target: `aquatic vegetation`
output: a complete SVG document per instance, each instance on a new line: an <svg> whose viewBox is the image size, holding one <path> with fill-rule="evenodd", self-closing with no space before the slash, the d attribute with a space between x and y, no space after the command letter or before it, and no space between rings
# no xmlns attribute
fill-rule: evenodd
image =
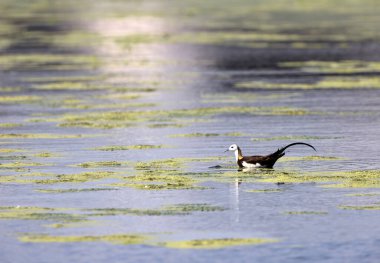
<svg viewBox="0 0 380 263"><path fill-rule="evenodd" d="M182 137L211 137L220 136L220 134L216 133L193 133L189 134L177 134L171 135L169 136L173 138Z"/></svg>
<svg viewBox="0 0 380 263"><path fill-rule="evenodd" d="M23 126L23 124L19 123L0 123L0 128L14 128Z"/></svg>
<svg viewBox="0 0 380 263"><path fill-rule="evenodd" d="M11 153L18 152L22 152L24 151L20 149L6 148L0 148L0 153Z"/></svg>
<svg viewBox="0 0 380 263"><path fill-rule="evenodd" d="M37 184L46 184L67 183L81 183L95 181L107 178L118 178L117 174L116 172L106 171L90 171L92 172L88 172L73 174L64 174L56 175L54 178L37 180L33 181Z"/></svg>
<svg viewBox="0 0 380 263"><path fill-rule="evenodd" d="M124 178L125 182L111 184L111 186L122 187L130 187L143 190L178 190L201 189L205 189L202 187L196 186L197 180L175 172L170 174L164 174L161 172L153 173L155 172L144 171L141 175L133 176L129 176Z"/></svg>
<svg viewBox="0 0 380 263"><path fill-rule="evenodd" d="M172 158L170 159L156 160L149 162L140 162L136 163L135 168L135 169L140 170L153 170L159 169L168 170L172 170L183 166L184 164L184 160L179 158Z"/></svg>
<svg viewBox="0 0 380 263"><path fill-rule="evenodd" d="M22 168L36 166L45 166L49 164L45 164L33 162L13 162L11 163L0 163L0 169L2 168L9 169L18 168Z"/></svg>
<svg viewBox="0 0 380 263"><path fill-rule="evenodd" d="M323 187L334 188L380 188L380 170L361 170L363 171L358 171L336 172L332 173L332 175L344 177L346 179L339 182L340 183L324 185Z"/></svg>
<svg viewBox="0 0 380 263"><path fill-rule="evenodd" d="M101 236L55 236L44 234L26 234L19 237L19 240L23 242L44 243L51 243L55 242L62 243L71 242L69 243L76 242L104 242L116 244L127 245L143 244L149 239L147 236L132 234L105 235Z"/></svg>
<svg viewBox="0 0 380 263"><path fill-rule="evenodd" d="M109 161L101 161L97 162L88 162L75 165L84 168L104 167L122 166L125 162Z"/></svg>
<svg viewBox="0 0 380 263"><path fill-rule="evenodd" d="M32 156L36 157L45 158L57 157L57 155L53 153L49 152L39 152L41 153L37 153Z"/></svg>
<svg viewBox="0 0 380 263"><path fill-rule="evenodd" d="M343 205L339 206L340 209L349 210L380 210L380 205L378 204L374 204L376 205Z"/></svg>
<svg viewBox="0 0 380 263"><path fill-rule="evenodd" d="M9 104L28 103L35 103L42 100L42 97L38 96L30 95L16 95L12 96L0 96L0 103Z"/></svg>
<svg viewBox="0 0 380 263"><path fill-rule="evenodd" d="M327 215L328 213L329 212L321 211L288 211L284 212L284 214L291 215Z"/></svg>
<svg viewBox="0 0 380 263"><path fill-rule="evenodd" d="M156 149L160 149L166 146L162 145L154 145L144 144L142 145L136 145L120 146L122 145L107 146L95 148L93 148L94 150L107 151L114 151L133 150L137 150Z"/></svg>
<svg viewBox="0 0 380 263"><path fill-rule="evenodd" d="M177 204L173 205L165 206L157 209L142 209L120 208L106 208L84 209L88 212L91 212L90 216L103 216L124 215L147 216L169 216L188 215L194 212L213 212L222 211L226 210L223 207L206 204Z"/></svg>
<svg viewBox="0 0 380 263"><path fill-rule="evenodd" d="M0 219L6 219L29 220L49 220L63 222L76 222L86 220L85 215L66 213L60 212L65 209L52 208L40 207L28 207L16 206L14 207L0 207Z"/></svg>
<svg viewBox="0 0 380 263"><path fill-rule="evenodd" d="M5 92L3 93L8 92L18 92L22 90L22 88L20 87L1 87L0 85L0 92Z"/></svg>
<svg viewBox="0 0 380 263"><path fill-rule="evenodd" d="M121 111L117 112L111 111L86 113L73 115L71 114L67 114L60 118L49 120L59 122L60 127L78 127L101 128L113 128L126 127L143 122L147 123L151 122L157 122L157 120L161 120L166 123L169 120L173 120L185 118L214 116L221 114L236 114L269 115L290 116L294 115L321 114L314 112L310 112L304 109L287 107L217 107L213 108L208 108L183 109L173 110L164 110L132 111Z"/></svg>
<svg viewBox="0 0 380 263"><path fill-rule="evenodd" d="M0 60L1 70L15 70L19 71L28 70L73 70L94 69L100 66L100 62L98 57L93 56L83 55L73 54L75 55L63 54L46 54L42 53L40 54L33 53L29 54L17 54L1 55Z"/></svg>
<svg viewBox="0 0 380 263"><path fill-rule="evenodd" d="M194 240L176 241L171 241L159 243L159 245L170 248L183 249L219 249L236 246L251 245L256 245L272 243L280 241L276 239L262 238L222 238L220 239L198 239Z"/></svg>
<svg viewBox="0 0 380 263"><path fill-rule="evenodd" d="M292 172L270 171L262 174L257 180L258 182L273 183L320 183L322 187L331 188L380 188L380 170L364 170L362 171L350 171L328 172L304 172L300 173Z"/></svg>
<svg viewBox="0 0 380 263"><path fill-rule="evenodd" d="M266 89L362 89L366 88L371 89L380 89L380 77L362 76L359 77L326 77L317 82L313 83L284 83L264 82L260 81L242 82L235 84L235 88L243 88Z"/></svg>
<svg viewBox="0 0 380 263"><path fill-rule="evenodd" d="M173 138L182 137L188 138L191 137L209 137L224 136L235 137L244 136L244 134L243 133L235 132L231 132L229 133L225 133L221 134L217 133L199 133L181 134L177 134L171 135L169 136Z"/></svg>
<svg viewBox="0 0 380 263"><path fill-rule="evenodd" d="M39 133L28 134L14 133L11 133L7 134L0 134L0 139L66 139L83 138L88 137L88 135L74 134L53 134L45 133L47 134Z"/></svg>
<svg viewBox="0 0 380 263"><path fill-rule="evenodd" d="M87 192L105 191L109 191L118 190L114 188L85 188L75 189L71 188L69 189L38 189L35 191L42 193L70 193Z"/></svg>
<svg viewBox="0 0 380 263"><path fill-rule="evenodd" d="M147 127L152 128L180 128L185 127L185 124L175 123L154 123L156 124L151 124L147 125Z"/></svg>
<svg viewBox="0 0 380 263"><path fill-rule="evenodd" d="M279 63L279 67L290 68L301 68L299 69L305 72L322 73L331 73L350 74L354 73L375 72L380 72L380 62L370 61L346 60L343 61L311 61L289 62L285 62Z"/></svg>

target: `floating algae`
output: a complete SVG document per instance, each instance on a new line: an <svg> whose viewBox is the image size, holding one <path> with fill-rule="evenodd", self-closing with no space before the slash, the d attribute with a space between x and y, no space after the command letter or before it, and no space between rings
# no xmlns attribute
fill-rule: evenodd
<svg viewBox="0 0 380 263"><path fill-rule="evenodd" d="M260 81L242 82L235 84L235 88L243 88L266 89L298 89L302 90L315 89L362 89L366 88L371 89L380 89L380 77L368 77L362 76L360 77L344 77L339 78L333 77L326 77L319 81L315 83L284 83L264 82Z"/></svg>
<svg viewBox="0 0 380 263"><path fill-rule="evenodd" d="M351 74L355 73L376 72L380 72L380 62L369 61L347 60L343 61L311 61L289 62L285 62L279 63L279 67L290 68L301 68L299 69L305 72L322 73L328 73Z"/></svg>
<svg viewBox="0 0 380 263"><path fill-rule="evenodd" d="M0 128L14 128L21 127L24 125L20 123L0 123Z"/></svg>
<svg viewBox="0 0 380 263"><path fill-rule="evenodd" d="M35 191L42 193L71 193L88 192L105 191L109 191L118 190L114 188L86 188L74 189L70 188L72 189L38 189Z"/></svg>
<svg viewBox="0 0 380 263"><path fill-rule="evenodd" d="M155 149L159 149L165 147L164 145L151 145L145 144L147 145L136 145L120 146L116 145L112 146L106 146L102 147L94 148L94 150L107 151L113 151L132 150L136 150Z"/></svg>
<svg viewBox="0 0 380 263"><path fill-rule="evenodd" d="M157 120L161 120L166 123L168 120L171 121L178 119L197 117L202 117L213 116L223 114L235 114L270 115L288 116L297 115L320 114L316 112L309 112L308 110L300 108L284 107L216 107L214 108L211 107L207 108L184 109L170 110L126 111L117 111L95 112L78 114L74 115L70 114L63 115L63 117L49 120L57 122L60 127L77 127L100 128L115 128L126 127L143 122L157 122Z"/></svg>
<svg viewBox="0 0 380 263"><path fill-rule="evenodd" d="M45 166L49 164L45 164L33 162L13 162L11 163L0 163L0 169L3 168L7 169L22 168L30 167L35 166Z"/></svg>
<svg viewBox="0 0 380 263"><path fill-rule="evenodd" d="M77 54L73 55L63 54L65 55L53 54L27 54L5 55L0 55L0 68L4 70L15 70L19 71L28 70L73 70L94 69L100 66L100 62L98 58L94 56L79 55Z"/></svg>
<svg viewBox="0 0 380 263"><path fill-rule="evenodd" d="M349 205L343 205L338 207L345 210L380 210L380 205L363 205L359 206L351 205L353 206Z"/></svg>
<svg viewBox="0 0 380 263"><path fill-rule="evenodd" d="M67 209L54 208L38 207L23 207L17 206L15 207L0 207L0 219L6 219L29 220L50 220L62 222L76 222L86 220L85 215L66 213L60 212Z"/></svg>
<svg viewBox="0 0 380 263"><path fill-rule="evenodd" d="M222 211L226 210L223 207L206 204L179 204L164 206L158 209L142 209L120 208L105 208L89 209L85 209L85 211L91 212L90 216L101 216L124 215L147 216L167 216L188 215L194 212L213 212Z"/></svg>
<svg viewBox="0 0 380 263"><path fill-rule="evenodd" d="M87 135L75 134L53 134L45 133L47 134L40 133L26 134L12 133L10 134L0 134L0 139L66 139L83 138L88 137Z"/></svg>
<svg viewBox="0 0 380 263"><path fill-rule="evenodd" d="M351 171L329 172L301 172L303 173L290 172L272 171L265 174L263 173L261 177L257 179L258 182L271 183L317 183L322 184L322 187L331 188L380 188L380 170L363 170L361 171Z"/></svg>
<svg viewBox="0 0 380 263"><path fill-rule="evenodd" d="M142 244L146 243L149 238L147 236L132 234L105 235L101 236L55 236L43 234L26 234L19 237L19 240L23 242L42 243L65 243L70 242L68 243L79 242L104 242L116 244L127 245L131 245Z"/></svg>
<svg viewBox="0 0 380 263"><path fill-rule="evenodd" d="M199 133L181 134L177 134L171 135L169 136L173 138L182 137L186 138L197 137L211 137L222 136L235 137L244 136L244 134L243 133L235 132L231 132L229 133L225 133L221 134L217 133Z"/></svg>
<svg viewBox="0 0 380 263"><path fill-rule="evenodd" d="M230 247L248 245L257 245L277 242L280 241L276 239L262 238L222 238L220 239L201 239L181 241L171 241L160 243L158 244L167 248L184 249L220 249Z"/></svg>
<svg viewBox="0 0 380 263"><path fill-rule="evenodd" d="M104 179L109 178L119 178L116 172L106 171L90 171L92 172L88 172L73 174L64 174L56 175L54 178L38 180L35 180L34 183L41 184L46 184L67 183L79 183L90 182Z"/></svg>
<svg viewBox="0 0 380 263"><path fill-rule="evenodd" d="M291 215L327 215L328 213L329 212L321 211L288 211L284 212L284 214Z"/></svg>
<svg viewBox="0 0 380 263"><path fill-rule="evenodd" d="M38 102L42 100L42 97L29 95L19 95L17 96L0 96L0 103L9 104L16 104L23 103L25 104L30 103L34 103Z"/></svg>
<svg viewBox="0 0 380 263"><path fill-rule="evenodd" d="M166 172L154 172L145 171L141 175L125 177L124 180L128 182L124 182L111 184L111 186L122 187L130 187L138 189L147 190L179 190L200 189L204 189L204 187L196 186L197 180L178 173L174 171L170 172L172 173Z"/></svg>
<svg viewBox="0 0 380 263"><path fill-rule="evenodd" d="M110 167L121 166L127 162L109 161L100 161L98 162L90 162L82 163L75 165L83 168L87 168L102 167Z"/></svg>

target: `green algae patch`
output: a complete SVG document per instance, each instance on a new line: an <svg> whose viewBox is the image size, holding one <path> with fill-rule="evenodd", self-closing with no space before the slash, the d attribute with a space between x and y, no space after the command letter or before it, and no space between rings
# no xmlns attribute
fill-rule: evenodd
<svg viewBox="0 0 380 263"><path fill-rule="evenodd" d="M371 89L380 89L380 78L378 77L360 76L362 77L339 77L341 78L333 77L326 77L319 81L314 83L278 83L258 81L242 82L235 84L235 88L242 88L265 89L297 89L301 90L316 89Z"/></svg>
<svg viewBox="0 0 380 263"><path fill-rule="evenodd" d="M85 135L77 134L51 134L47 133L45 134L41 133L27 134L12 133L8 134L0 134L0 139L70 139L79 138L83 138L87 137Z"/></svg>
<svg viewBox="0 0 380 263"><path fill-rule="evenodd" d="M283 214L290 215L326 215L329 213L325 211L287 211L282 213L285 213Z"/></svg>
<svg viewBox="0 0 380 263"><path fill-rule="evenodd" d="M178 134L170 135L170 137L175 138L182 137L186 138L197 137L211 137L220 136L220 134L216 133L193 133L189 134Z"/></svg>
<svg viewBox="0 0 380 263"><path fill-rule="evenodd" d="M176 241L171 241L167 242L159 243L159 245L169 248L182 249L220 249L237 246L248 246L265 244L272 243L280 241L276 239L262 238L222 238L220 239L198 239L194 240Z"/></svg>
<svg viewBox="0 0 380 263"><path fill-rule="evenodd" d="M10 163L0 163L0 169L3 168L7 169L20 168L30 167L37 166L46 166L49 164L45 164L33 162L14 162Z"/></svg>
<svg viewBox="0 0 380 263"><path fill-rule="evenodd" d="M76 166L84 168L88 168L105 167L114 167L121 166L126 163L125 162L111 161L101 161L97 162L91 162L81 163L74 166Z"/></svg>
<svg viewBox="0 0 380 263"><path fill-rule="evenodd" d="M31 70L39 70L37 71L46 70L74 70L95 69L101 65L100 61L97 57L93 56L82 55L74 54L73 55L67 54L36 54L34 53L32 54L0 55L0 61L1 69L6 70L20 71Z"/></svg>
<svg viewBox="0 0 380 263"><path fill-rule="evenodd" d="M285 68L298 68L302 71L306 72L319 73L328 73L351 74L355 73L376 72L380 72L380 62L370 61L346 60L341 61L309 61L291 62L287 62L279 63L279 66Z"/></svg>
<svg viewBox="0 0 380 263"><path fill-rule="evenodd" d="M335 172L331 174L334 175L338 177L342 177L345 179L335 184L322 185L324 186L322 187L331 188L380 188L380 170L361 170L363 171L359 171Z"/></svg>
<svg viewBox="0 0 380 263"><path fill-rule="evenodd" d="M49 152L39 152L41 153L37 153L33 155L34 157L43 158L49 158L56 157L59 155Z"/></svg>
<svg viewBox="0 0 380 263"><path fill-rule="evenodd" d="M31 220L48 220L64 222L76 222L86 220L85 215L66 213L60 212L65 209L38 207L23 207L17 206L15 207L0 207L0 219Z"/></svg>
<svg viewBox="0 0 380 263"><path fill-rule="evenodd" d="M21 127L24 125L20 123L0 123L0 128L14 128Z"/></svg>
<svg viewBox="0 0 380 263"><path fill-rule="evenodd" d="M95 148L93 148L94 150L107 151L114 151L133 150L137 150L156 149L160 149L166 147L163 145L151 145L145 144L147 145L133 145L123 146L117 145L111 146L107 146Z"/></svg>
<svg viewBox="0 0 380 263"><path fill-rule="evenodd" d="M255 193L271 193L282 192L282 190L280 189L273 188L270 188L266 189L260 189L246 190L246 192Z"/></svg>
<svg viewBox="0 0 380 263"><path fill-rule="evenodd" d="M380 188L380 170L360 170L356 171L322 172L303 172L301 173L289 171L264 171L259 174L256 173L257 178L257 182L270 183L314 183L321 184L322 187L329 188Z"/></svg>
<svg viewBox="0 0 380 263"><path fill-rule="evenodd" d="M363 205L359 206L351 205L343 205L341 206L337 206L341 209L348 210L380 210L380 205Z"/></svg>
<svg viewBox="0 0 380 263"><path fill-rule="evenodd" d="M67 183L79 183L90 182L104 179L109 178L118 178L116 172L106 171L90 171L92 172L88 172L73 174L62 174L54 176L54 178L38 180L33 181L38 184L46 184Z"/></svg>
<svg viewBox="0 0 380 263"><path fill-rule="evenodd" d="M76 189L72 188L70 189L39 189L35 190L36 192L45 193L73 193L88 192L107 191L109 191L118 190L114 188L84 188Z"/></svg>
<svg viewBox="0 0 380 263"><path fill-rule="evenodd" d="M140 162L136 163L135 168L135 169L140 170L145 170L160 169L171 170L177 168L183 167L184 164L184 160L179 158L170 158L172 159L154 160L156 161L146 162Z"/></svg>
<svg viewBox="0 0 380 263"><path fill-rule="evenodd" d="M40 243L66 243L89 242L104 242L123 245L133 245L142 244L146 243L149 238L147 236L132 234L105 235L101 236L57 236L42 234L27 234L20 237L19 236L19 240L23 242Z"/></svg>
<svg viewBox="0 0 380 263"><path fill-rule="evenodd" d="M134 176L125 177L124 180L128 182L124 182L112 184L110 186L123 187L130 187L143 190L178 190L201 189L205 189L202 187L196 186L197 180L183 175L177 174L171 174L167 175L160 173L155 174L152 172L145 172L140 175Z"/></svg>
<svg viewBox="0 0 380 263"><path fill-rule="evenodd" d="M226 210L225 208L218 206L211 205L203 203L201 204L179 204L166 206L162 209L164 210L182 213L197 212L211 212L222 211Z"/></svg>
<svg viewBox="0 0 380 263"><path fill-rule="evenodd" d="M5 148L0 148L0 153L8 153L21 152L25 152L21 149Z"/></svg>
<svg viewBox="0 0 380 263"><path fill-rule="evenodd" d="M217 133L199 133L181 134L175 134L168 136L174 138L178 138L185 137L183 138L199 137L213 137L220 136L237 137L244 136L245 134L237 132L232 132L228 133L225 133L221 134Z"/></svg>
<svg viewBox="0 0 380 263"><path fill-rule="evenodd" d="M0 103L7 104L16 104L23 103L25 104L30 103L34 103L42 100L42 97L29 95L31 96L23 95L20 95L16 96L0 96Z"/></svg>
<svg viewBox="0 0 380 263"><path fill-rule="evenodd" d="M194 212L213 212L222 211L226 210L223 207L206 204L176 204L162 207L157 209L143 209L121 208L106 208L86 209L85 211L91 212L90 216L106 216L123 215L146 216L167 216L188 215Z"/></svg>
<svg viewBox="0 0 380 263"><path fill-rule="evenodd" d="M126 127L142 122L145 123L153 122L157 123L158 119L165 123L169 121L199 117L199 118L224 114L240 114L263 115L277 115L282 116L303 115L318 114L315 112L311 112L305 109L289 107L234 107L219 107L199 108L189 109L167 110L155 110L140 111L136 110L130 111L115 111L95 112L76 114L77 115L69 114L63 115L62 117L52 120L58 122L58 126L63 127L78 127L99 128L108 129Z"/></svg>

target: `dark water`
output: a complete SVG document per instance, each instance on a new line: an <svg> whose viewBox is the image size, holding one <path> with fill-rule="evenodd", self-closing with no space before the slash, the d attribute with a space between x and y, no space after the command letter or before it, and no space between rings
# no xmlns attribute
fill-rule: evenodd
<svg viewBox="0 0 380 263"><path fill-rule="evenodd" d="M33 4L22 1L2 1L1 8L7 12L0 19L0 104L1 128L0 149L12 149L0 151L1 239L0 262L103 262L107 260L115 262L223 262L378 262L380 258L379 170L380 84L379 8L376 1L338 1L315 3L308 1L239 1L233 4L222 1L187 1L179 3L168 1L111 1L107 3L38 1ZM331 175L337 172L374 170L375 176L369 180L353 179L350 186L330 188L324 184L341 183L343 179L324 182L317 179L304 182L262 182L266 172L238 172L231 153L222 153L232 142L240 145L246 154L267 154L293 141L304 141L316 146L317 153L306 147L292 147L284 159L276 164L275 172L302 176ZM224 211L194 211L185 215L150 215L122 214L86 217L90 222L49 218L37 208L52 208L54 213L61 212L76 216L86 214L86 209L110 208L155 209L177 204L204 204L220 208ZM187 176L203 189L172 189L152 190L114 184L140 174ZM256 245L229 246L217 249L166 248L164 242L221 238L271 238L279 242ZM104 241L84 242L25 241L23 237L37 234L80 237L131 234L149 236L151 241L128 245ZM102 171L117 173L103 178L65 181L63 175ZM99 165L87 168L77 164L107 162L122 162L116 166ZM168 159L177 161L174 166L163 168L151 164ZM93 149L107 146L130 146L127 150L103 151ZM107 188L101 191L46 192L50 190L80 189ZM121 118L127 112L140 112L135 119ZM142 145L163 146L155 149L135 149ZM152 165L147 171L138 167L142 161ZM185 114L176 110L208 109ZM37 180L58 179L48 184ZM17 212L20 207L31 213ZM106 112L116 113L111 119ZM32 173L52 173L37 176ZM221 169L209 168L218 165Z"/></svg>

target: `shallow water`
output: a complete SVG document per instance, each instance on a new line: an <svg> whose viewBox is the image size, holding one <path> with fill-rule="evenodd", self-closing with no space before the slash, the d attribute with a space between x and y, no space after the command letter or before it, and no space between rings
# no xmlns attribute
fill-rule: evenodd
<svg viewBox="0 0 380 263"><path fill-rule="evenodd" d="M0 204L1 262L69 262L101 262L108 260L119 262L183 261L296 262L378 262L380 239L380 165L378 161L380 107L379 60L378 7L371 1L350 1L343 9L337 1L314 3L306 1L286 1L282 4L266 1L240 1L234 5L218 1L173 3L165 1L124 2L110 1L106 4L45 1L27 4L23 1L3 1L0 8L8 10L0 28L0 117ZM317 152L302 146L291 148L276 165L274 171L238 171L231 154L222 153L231 143L237 143L246 154L266 154L295 141L303 141L316 146ZM114 235L138 235L134 241ZM195 240L215 240L206 244ZM260 239L259 244L253 242L254 237Z"/></svg>

